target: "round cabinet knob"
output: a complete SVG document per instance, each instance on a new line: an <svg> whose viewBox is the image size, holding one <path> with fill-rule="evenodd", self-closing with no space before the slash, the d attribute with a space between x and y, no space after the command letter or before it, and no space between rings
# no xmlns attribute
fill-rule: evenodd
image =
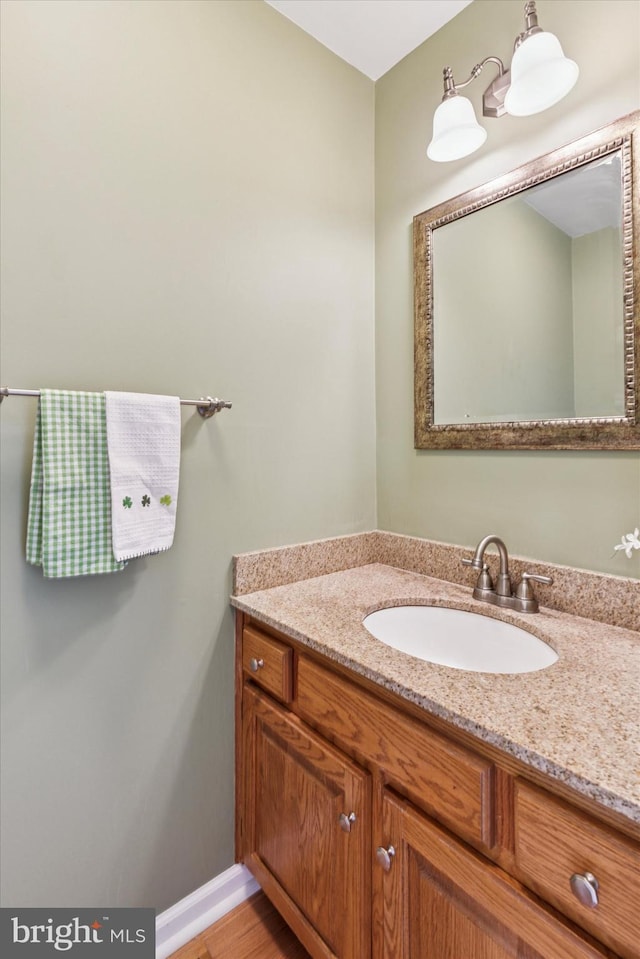
<svg viewBox="0 0 640 959"><path fill-rule="evenodd" d="M258 672L259 669L264 667L264 660L262 659L251 658L249 665L251 671L255 673Z"/></svg>
<svg viewBox="0 0 640 959"><path fill-rule="evenodd" d="M339 816L339 820L340 828L345 832L349 833L351 830L351 824L355 822L357 817L356 818L356 813L352 812L347 815L343 813Z"/></svg>
<svg viewBox="0 0 640 959"><path fill-rule="evenodd" d="M381 846L376 849L376 858L379 865L387 872L391 869L392 860L396 853L395 848L391 844L387 849Z"/></svg>
<svg viewBox="0 0 640 959"><path fill-rule="evenodd" d="M598 882L594 875L589 872L582 874L573 874L570 879L570 884L572 892L581 904L589 908L595 908L598 904Z"/></svg>

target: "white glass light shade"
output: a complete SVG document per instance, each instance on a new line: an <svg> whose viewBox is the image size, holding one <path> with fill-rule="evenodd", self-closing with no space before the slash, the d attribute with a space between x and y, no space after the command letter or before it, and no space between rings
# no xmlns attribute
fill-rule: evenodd
<svg viewBox="0 0 640 959"><path fill-rule="evenodd" d="M433 122L433 136L426 153L430 159L437 162L449 161L462 158L477 150L486 141L487 132L478 124L473 107L469 99L458 94L442 101L435 112Z"/></svg>
<svg viewBox="0 0 640 959"><path fill-rule="evenodd" d="M516 116L528 116L542 111L552 106L560 100L572 89L578 78L579 68L575 62L565 57L560 43L553 33L542 32L534 34L522 42L514 52L510 70L511 76L510 86L506 94L504 104L507 113Z"/></svg>

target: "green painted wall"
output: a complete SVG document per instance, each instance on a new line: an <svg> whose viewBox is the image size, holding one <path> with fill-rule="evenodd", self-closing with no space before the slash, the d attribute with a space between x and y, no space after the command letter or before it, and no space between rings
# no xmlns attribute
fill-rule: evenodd
<svg viewBox="0 0 640 959"><path fill-rule="evenodd" d="M477 0L376 83L376 347L378 520L379 528L472 546L488 531L502 535L512 552L535 558L624 575L640 576L640 552L630 560L612 549L622 534L640 524L640 456L635 452L415 451L413 447L413 337L412 216L481 184L640 107L640 4L634 0L611 0L580 3L575 0L541 0L537 7L542 27L559 35L566 54L578 62L581 74L577 85L567 98L548 111L533 117L484 120L489 138L478 153L454 163L436 164L426 158L433 113L441 96L443 66L451 65L455 77L466 78L474 64L491 53L509 63L514 36L523 28L521 0ZM480 114L482 91L494 76L491 65L466 91ZM482 316L472 316L469 321L482 324Z"/></svg>
<svg viewBox="0 0 640 959"><path fill-rule="evenodd" d="M2 404L2 900L5 905L36 906L152 905L161 911L233 863L233 629L228 597L233 552L363 530L375 527L375 444L373 330L373 151L374 85L261 1L28 0L2 4L2 383L11 386L130 390L196 396L209 392L232 400L233 410L203 422L193 409L183 411L181 483L175 544L161 557L133 562L120 575L52 583L24 562L24 538L35 402L11 398Z"/></svg>

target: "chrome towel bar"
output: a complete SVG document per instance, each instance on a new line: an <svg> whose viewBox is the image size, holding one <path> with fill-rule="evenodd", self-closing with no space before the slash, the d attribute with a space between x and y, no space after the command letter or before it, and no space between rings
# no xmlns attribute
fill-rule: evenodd
<svg viewBox="0 0 640 959"><path fill-rule="evenodd" d="M208 396L197 399L180 399L180 404L186 406L196 406L197 410L201 417L208 418L224 409L231 409L233 403ZM15 395L17 396L40 397L40 390L15 389L6 387L0 387L0 404L6 397Z"/></svg>

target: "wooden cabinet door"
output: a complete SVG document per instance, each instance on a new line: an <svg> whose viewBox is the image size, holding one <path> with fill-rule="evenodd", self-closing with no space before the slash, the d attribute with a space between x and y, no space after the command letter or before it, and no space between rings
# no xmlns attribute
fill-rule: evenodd
<svg viewBox="0 0 640 959"><path fill-rule="evenodd" d="M607 954L579 935L539 903L532 895L493 864L463 845L408 804L386 792L382 805L381 849L393 848L387 862L388 872L379 862L374 871L374 905L373 909L374 959L600 959Z"/></svg>
<svg viewBox="0 0 640 959"><path fill-rule="evenodd" d="M368 774L260 692L245 686L244 702L246 823L245 862L312 956L322 959L368 959L370 952L371 852L371 788Z"/></svg>

